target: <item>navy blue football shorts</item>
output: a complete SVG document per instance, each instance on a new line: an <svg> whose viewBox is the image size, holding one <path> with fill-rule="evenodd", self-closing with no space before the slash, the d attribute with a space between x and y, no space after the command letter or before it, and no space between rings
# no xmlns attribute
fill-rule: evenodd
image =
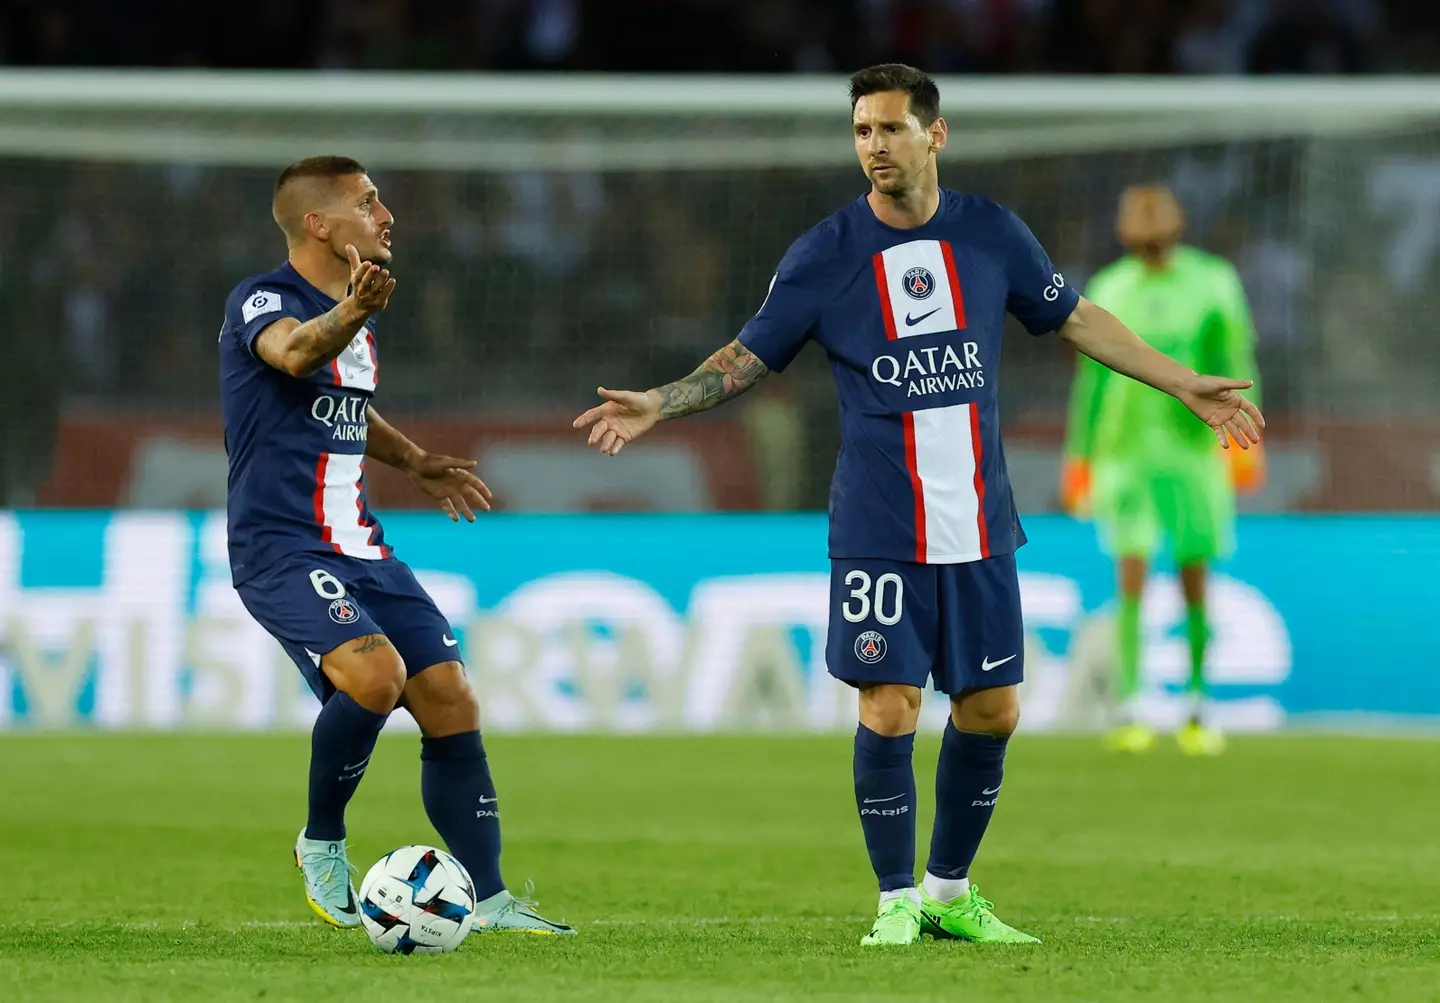
<svg viewBox="0 0 1440 1003"><path fill-rule="evenodd" d="M335 691L319 666L322 655L358 637L383 633L395 647L410 676L439 663L459 660L459 649L450 625L405 563L393 558L371 561L335 554L299 553L288 556L236 588L251 616L281 643L322 703Z"/></svg>
<svg viewBox="0 0 1440 1003"><path fill-rule="evenodd" d="M951 695L1020 683L1023 677L1024 636L1016 562L1013 553L960 564L922 564L882 559L833 559L826 659L830 674L851 685L902 684L925 688L932 677L936 690Z"/></svg>

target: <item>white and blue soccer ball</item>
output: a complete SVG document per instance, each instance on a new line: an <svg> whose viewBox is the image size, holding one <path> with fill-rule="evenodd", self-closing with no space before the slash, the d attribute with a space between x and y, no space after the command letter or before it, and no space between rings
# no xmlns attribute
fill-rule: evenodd
<svg viewBox="0 0 1440 1003"><path fill-rule="evenodd" d="M453 951L464 941L474 923L475 893L473 882L465 868L447 852L430 846L412 845L393 850L374 864L366 874L359 891L361 922L368 936L381 952L404 954L433 954Z"/></svg>

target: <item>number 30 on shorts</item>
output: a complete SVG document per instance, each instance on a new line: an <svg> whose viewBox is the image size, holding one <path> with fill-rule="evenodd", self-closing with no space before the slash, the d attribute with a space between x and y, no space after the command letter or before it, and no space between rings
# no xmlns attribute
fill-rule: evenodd
<svg viewBox="0 0 1440 1003"><path fill-rule="evenodd" d="M873 607L874 619L882 625L892 625L900 621L903 615L904 582L896 573L886 573L873 580L869 574L860 570L852 570L845 575L844 584L851 588L850 597L842 606L842 613L847 622L858 623L870 617Z"/></svg>

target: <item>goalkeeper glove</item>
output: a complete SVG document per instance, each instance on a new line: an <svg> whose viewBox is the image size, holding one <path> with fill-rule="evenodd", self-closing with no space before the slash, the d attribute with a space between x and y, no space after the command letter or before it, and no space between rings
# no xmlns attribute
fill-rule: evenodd
<svg viewBox="0 0 1440 1003"><path fill-rule="evenodd" d="M1266 470L1265 456L1261 445L1257 443L1251 445L1249 449L1243 449L1233 446L1226 451L1231 481L1236 490L1243 494L1253 493L1264 485Z"/></svg>
<svg viewBox="0 0 1440 1003"><path fill-rule="evenodd" d="M1062 464L1060 491L1060 503L1063 510L1072 515L1082 517L1089 514L1090 504L1091 478L1088 460L1080 457L1067 457Z"/></svg>

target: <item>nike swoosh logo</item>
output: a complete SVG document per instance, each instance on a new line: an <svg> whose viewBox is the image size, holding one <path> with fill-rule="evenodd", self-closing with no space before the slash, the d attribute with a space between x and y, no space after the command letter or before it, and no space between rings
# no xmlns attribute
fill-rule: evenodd
<svg viewBox="0 0 1440 1003"><path fill-rule="evenodd" d="M446 636L442 636L442 640L445 645L453 647L458 645L458 641L448 635Z"/></svg>
<svg viewBox="0 0 1440 1003"><path fill-rule="evenodd" d="M941 308L937 308L919 317L912 317L907 313L905 320L906 326L914 326L919 323L939 312Z"/></svg>
<svg viewBox="0 0 1440 1003"><path fill-rule="evenodd" d="M371 757L368 756L357 764L356 764L343 767L343 771L348 772L361 769L365 767Z"/></svg>
<svg viewBox="0 0 1440 1003"><path fill-rule="evenodd" d="M883 799L870 799L868 798L864 799L863 803L868 804L879 803L883 803L896 800L905 796L903 793L902 794Z"/></svg>
<svg viewBox="0 0 1440 1003"><path fill-rule="evenodd" d="M498 797L489 797L481 796L477 799L481 805L495 803L498 799Z"/></svg>
<svg viewBox="0 0 1440 1003"><path fill-rule="evenodd" d="M997 788L986 790L982 790L981 794L986 796L996 794L1000 790L1000 786L995 787Z"/></svg>
<svg viewBox="0 0 1440 1003"><path fill-rule="evenodd" d="M982 671L988 672L997 667L1005 664L1017 657L1017 655L1013 654L1012 655L1000 660L992 662L985 655L981 667Z"/></svg>

